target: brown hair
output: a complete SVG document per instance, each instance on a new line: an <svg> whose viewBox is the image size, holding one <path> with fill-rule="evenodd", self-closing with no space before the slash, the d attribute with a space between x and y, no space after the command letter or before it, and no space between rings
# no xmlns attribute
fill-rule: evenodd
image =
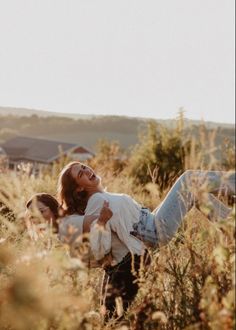
<svg viewBox="0 0 236 330"><path fill-rule="evenodd" d="M58 197L61 203L61 205L65 211L65 214L69 215L72 214L77 213L81 215L84 215L85 209L87 205L88 197L86 192L85 191L79 192L77 191L78 185L74 179L71 174L71 170L74 165L79 164L81 163L77 161L74 162L71 162L64 167L60 174L58 181Z"/></svg>
<svg viewBox="0 0 236 330"><path fill-rule="evenodd" d="M58 232L58 224L57 220L59 217L60 210L60 206L58 202L52 195L45 193L38 193L34 195L27 201L26 206L28 209L33 202L33 201L37 201L42 203L48 207L49 207L55 218L55 219L52 224L55 230L55 232Z"/></svg>

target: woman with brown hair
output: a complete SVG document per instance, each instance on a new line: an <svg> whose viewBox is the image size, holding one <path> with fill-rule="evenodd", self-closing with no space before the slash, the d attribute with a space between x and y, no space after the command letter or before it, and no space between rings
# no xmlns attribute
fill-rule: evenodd
<svg viewBox="0 0 236 330"><path fill-rule="evenodd" d="M111 193L104 191L101 182L101 178L97 175L93 169L79 162L73 162L64 167L60 175L58 183L58 188L59 196L63 206L69 213L74 209L80 210L83 214L98 215L104 201L108 201L113 214L111 218L107 223L105 227L106 230L100 231L96 224L96 220L90 223L84 220L85 226L91 227L90 234L90 241L93 253L96 259L99 260L112 250L113 263L118 269L125 264L123 272L118 276L114 276L110 283L117 290L117 282L122 284L125 288L124 299L132 286L132 283L128 283L126 279L131 271L131 255L135 256L138 267L142 258L140 257L146 253L145 245L156 247L166 244L173 238L188 211L192 208L193 205L198 206L202 203L203 205L207 204L210 211L208 215L209 218L219 217L220 218L226 218L232 210L215 197L211 192L217 189L218 191L225 190L226 194L231 193L235 193L235 172L230 172L189 170L183 173L177 180L168 193L161 205L152 212L144 208L128 195ZM134 296L128 294L128 299L125 300L126 308ZM111 310L114 309L114 298L113 305L107 308ZM119 290L117 294L123 296ZM205 198L201 201L201 195ZM116 244L119 239L120 245ZM203 188L205 193L201 194ZM107 273L110 274L111 267Z"/></svg>
<svg viewBox="0 0 236 330"><path fill-rule="evenodd" d="M115 232L133 254L140 254L142 243L150 244L154 247L166 244L171 240L181 224L184 217L193 206L200 207L201 203L209 208L208 217L211 218L217 217L224 218L228 216L232 210L213 195L214 190L227 195L235 194L235 172L213 171L189 170L185 171L176 181L160 205L152 212L138 204L131 196L124 194L111 193L104 190L101 183L101 178L97 175L93 169L79 162L73 162L65 166L60 175L58 183L58 189L59 197L63 206L68 213L77 209L83 214L98 215L104 201L108 201L113 214L105 229L110 233L104 235L104 241L101 240L101 235L94 235L91 243L95 248L93 252L98 260L102 255L99 250L102 248L106 252L106 239L108 242L111 231ZM96 233L94 222L91 228L91 233ZM102 246L97 245L97 251L94 243L94 239L100 239L96 243ZM85 227L92 224L85 221Z"/></svg>
<svg viewBox="0 0 236 330"><path fill-rule="evenodd" d="M26 206L26 207L29 211L33 211L36 208L40 213L44 219L47 223L52 225L53 231L58 234L59 228L58 220L59 216L59 212L60 208L58 201L52 195L45 193L38 193L34 195L27 201Z"/></svg>
<svg viewBox="0 0 236 330"><path fill-rule="evenodd" d="M138 291L138 275L141 265L149 262L147 251L143 243L135 238L137 242L138 250L133 255L127 246L118 236L115 232L111 231L108 236L108 240L104 239L108 231L100 229L99 223L95 220L98 230L103 240L104 244L100 246L98 250L93 249L93 254L97 260L101 260L107 255L111 254L110 264L105 266L102 287L102 305L106 307L107 316L113 316L116 308L116 299L121 296L124 310L126 310L135 297ZM58 182L58 193L60 201L67 214L71 214L75 211L85 214L88 201L91 195L97 188L102 190L101 182L99 177L95 175L93 171L88 169L85 165L81 164L81 169L87 173L84 179L81 175L83 185L83 180L87 181L86 190L80 189L74 175L74 167L81 163L73 162L64 168L61 173ZM88 233L93 227L92 225L94 221L87 221L84 217L84 228ZM99 209L94 215L98 218ZM90 236L90 242L93 246L93 240ZM79 178L82 173L78 173Z"/></svg>
<svg viewBox="0 0 236 330"><path fill-rule="evenodd" d="M77 236L81 236L88 231L88 227L86 228L83 227L83 223L86 222L86 224L90 223L99 217L95 216L88 216L80 215L80 211L74 210L73 214L72 212L65 212L58 202L56 198L49 194L45 193L37 193L32 196L26 203L26 207L28 211L27 218L27 228L31 230L31 221L35 219L32 216L35 210L39 211L43 219L47 221L45 222L42 227L38 225L38 229L45 228L45 224L51 225L54 233L58 234L60 240L64 243L70 245L79 237ZM109 204L105 201L100 213L98 222L102 227L111 218L112 212L109 208Z"/></svg>

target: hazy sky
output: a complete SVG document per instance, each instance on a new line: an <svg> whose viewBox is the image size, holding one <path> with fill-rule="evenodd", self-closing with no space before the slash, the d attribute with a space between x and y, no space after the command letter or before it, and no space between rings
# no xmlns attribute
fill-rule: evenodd
<svg viewBox="0 0 236 330"><path fill-rule="evenodd" d="M25 107L51 111L90 114L115 114L144 117L167 118L174 118L179 107L184 107L188 118L234 123L234 26L235 22L234 11L234 0L75 0L0 0L0 106Z"/></svg>

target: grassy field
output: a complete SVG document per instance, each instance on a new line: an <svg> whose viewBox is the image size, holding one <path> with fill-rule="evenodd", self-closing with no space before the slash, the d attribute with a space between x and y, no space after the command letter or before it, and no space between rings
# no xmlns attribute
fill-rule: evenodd
<svg viewBox="0 0 236 330"><path fill-rule="evenodd" d="M140 290L138 296L125 315L128 325L116 324L115 319L104 325L100 312L99 300L102 269L87 269L79 259L71 259L68 254L68 247L61 244L49 228L36 240L31 240L25 228L25 202L35 192L56 193L56 183L60 165L55 165L52 169L48 170L36 177L27 173L27 168L23 168L18 172L6 172L0 174L0 199L2 203L0 217L0 329L34 330L117 329L148 329L233 329L235 325L234 313L235 309L235 241L234 213L226 220L219 219L215 222L210 222L196 209L191 210L178 233L168 246L152 252L152 262L150 268L140 270ZM157 186L152 185L150 195L144 187L136 185L122 173L114 178L112 173L105 171L103 182L109 191L128 193L138 201L154 209L161 200ZM118 307L121 313L122 306L118 303Z"/></svg>

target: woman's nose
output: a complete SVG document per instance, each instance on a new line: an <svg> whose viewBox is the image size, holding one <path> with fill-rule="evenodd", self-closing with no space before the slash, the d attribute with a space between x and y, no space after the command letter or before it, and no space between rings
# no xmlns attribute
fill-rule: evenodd
<svg viewBox="0 0 236 330"><path fill-rule="evenodd" d="M86 168L83 170L84 173L89 176L91 173L90 169Z"/></svg>

